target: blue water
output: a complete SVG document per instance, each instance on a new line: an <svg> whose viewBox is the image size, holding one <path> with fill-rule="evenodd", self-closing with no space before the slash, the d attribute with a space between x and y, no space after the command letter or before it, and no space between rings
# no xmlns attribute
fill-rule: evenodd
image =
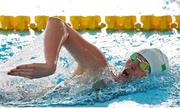
<svg viewBox="0 0 180 108"><path fill-rule="evenodd" d="M63 87L57 90L51 89L57 85L61 85L65 80L69 78L72 72L74 68L77 64L67 51L63 48L60 53L59 62L58 67L55 74L51 76L44 78L32 80L20 77L15 77L6 75L7 70L14 67L19 64L37 62L43 62L43 34L36 34L32 32L30 34L26 33L16 34L14 33L0 34L0 64L1 70L0 81L0 106L107 106L115 102L132 101L137 103L141 105L149 105L153 106L160 105L158 106L176 107L180 106L180 64L180 33L175 30L171 32L108 32L110 33L102 32L85 32L81 33L82 37L99 48L116 71L117 70L121 70L124 64L132 52L137 51L144 48L150 48L155 47L161 49L168 56L171 66L171 70L167 72L149 76L141 79L135 80L129 83L112 83L107 87L99 91L94 91L89 88L88 85L82 85L70 79L69 79L71 84L64 85Z"/></svg>

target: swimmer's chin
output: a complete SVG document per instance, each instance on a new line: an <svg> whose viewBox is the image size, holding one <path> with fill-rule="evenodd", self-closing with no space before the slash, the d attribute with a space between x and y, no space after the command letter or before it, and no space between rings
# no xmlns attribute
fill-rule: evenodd
<svg viewBox="0 0 180 108"><path fill-rule="evenodd" d="M118 78L113 80L116 82L121 83L125 83L130 82L130 80L125 78Z"/></svg>
<svg viewBox="0 0 180 108"><path fill-rule="evenodd" d="M114 77L114 82L123 83L130 82L131 80L131 78L129 77L125 77L121 72L118 76Z"/></svg>

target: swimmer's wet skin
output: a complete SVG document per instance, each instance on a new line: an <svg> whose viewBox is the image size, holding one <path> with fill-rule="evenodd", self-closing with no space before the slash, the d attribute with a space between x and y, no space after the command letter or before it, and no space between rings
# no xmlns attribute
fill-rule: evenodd
<svg viewBox="0 0 180 108"><path fill-rule="evenodd" d="M59 52L62 46L64 46L74 58L77 61L78 65L73 74L73 76L80 75L84 73L88 74L92 77L96 76L100 72L97 70L102 69L108 67L108 63L106 59L102 53L93 45L88 42L79 35L79 33L74 30L65 23L62 21L56 18L50 17L46 27L45 32L44 46L45 50L44 49L46 63L37 63L21 65L11 70L7 73L10 75L26 77L31 79L44 77L50 75L54 73L56 69L58 57ZM158 49L154 48L150 49L144 49L132 54L126 63L123 70L119 72L119 76L115 76L111 70L109 70L110 76L112 77L113 81L120 82L127 82L131 80L135 77L136 78L140 78L142 77L169 69L169 65L167 56ZM101 88L103 88L107 85L106 81L100 80L93 85L93 88L97 90Z"/></svg>

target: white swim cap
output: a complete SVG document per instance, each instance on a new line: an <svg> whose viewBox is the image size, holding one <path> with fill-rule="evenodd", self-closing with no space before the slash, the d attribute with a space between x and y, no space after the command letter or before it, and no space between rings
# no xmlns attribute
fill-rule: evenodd
<svg viewBox="0 0 180 108"><path fill-rule="evenodd" d="M138 52L137 53L141 54L148 62L149 63L151 72L150 71L151 75L153 73L165 71L169 69L169 64L167 56L163 53L162 52L162 51L156 48L151 48L153 49L145 49L141 50Z"/></svg>

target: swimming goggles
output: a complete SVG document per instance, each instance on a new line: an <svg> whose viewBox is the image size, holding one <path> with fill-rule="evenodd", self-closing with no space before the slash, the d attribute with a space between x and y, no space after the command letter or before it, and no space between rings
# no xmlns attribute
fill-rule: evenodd
<svg viewBox="0 0 180 108"><path fill-rule="evenodd" d="M139 61L139 67L146 72L150 73L150 68L149 64L145 61L141 60L138 58L138 54L137 53L133 53L130 57L131 60L134 61Z"/></svg>

